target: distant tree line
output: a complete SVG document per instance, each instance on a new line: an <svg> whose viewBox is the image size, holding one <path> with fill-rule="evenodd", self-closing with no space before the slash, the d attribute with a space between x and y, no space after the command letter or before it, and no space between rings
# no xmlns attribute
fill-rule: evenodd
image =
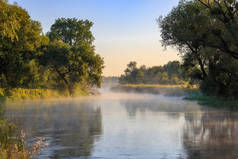
<svg viewBox="0 0 238 159"><path fill-rule="evenodd" d="M118 84L119 82L119 77L115 76L106 76L108 77L104 76L103 79L103 84L105 85L109 85Z"/></svg>
<svg viewBox="0 0 238 159"><path fill-rule="evenodd" d="M205 93L209 95L228 97L238 97L238 2L235 0L181 0L177 6L173 8L171 12L167 16L159 18L159 25L161 29L161 33L162 41L164 46L174 46L178 48L183 61L184 71L193 79L199 81L201 90Z"/></svg>
<svg viewBox="0 0 238 159"><path fill-rule="evenodd" d="M87 20L79 20L75 18L58 18L51 27L50 31L45 36L42 32L42 28L40 22L31 19L27 11L23 9L16 4L12 5L5 0L0 0L0 87L6 90L14 88L28 88L32 89L37 88L44 88L66 90L72 95L79 85L86 87L100 87L102 78L103 60L99 55L95 53L95 48L93 44L94 38L91 31L93 23Z"/></svg>
<svg viewBox="0 0 238 159"><path fill-rule="evenodd" d="M137 67L137 63L135 62L131 62L128 64L124 74L120 77L119 82L122 84L182 84L183 82L184 77L183 74L182 66L179 61L173 61L169 62L163 66L146 67L146 66Z"/></svg>

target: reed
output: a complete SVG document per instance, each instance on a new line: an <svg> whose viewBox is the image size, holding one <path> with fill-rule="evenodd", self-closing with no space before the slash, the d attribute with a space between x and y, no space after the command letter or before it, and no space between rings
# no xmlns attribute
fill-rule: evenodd
<svg viewBox="0 0 238 159"><path fill-rule="evenodd" d="M11 143L9 139L8 138L6 145L0 142L1 147L0 148L0 158L3 159L32 159L39 155L42 150L49 145L49 143L45 141L45 138L41 138L34 144L32 148L26 148L25 143L26 145L25 138L25 134L22 130L19 139L16 139L12 136L7 136L11 139Z"/></svg>
<svg viewBox="0 0 238 159"><path fill-rule="evenodd" d="M0 102L5 101L10 101L29 100L34 100L45 99L54 98L69 97L70 95L67 90L63 90L47 89L33 89L17 88L6 90L0 88ZM83 87L85 86L77 85L77 87L75 88L73 96L85 96L89 94L88 92L88 88Z"/></svg>

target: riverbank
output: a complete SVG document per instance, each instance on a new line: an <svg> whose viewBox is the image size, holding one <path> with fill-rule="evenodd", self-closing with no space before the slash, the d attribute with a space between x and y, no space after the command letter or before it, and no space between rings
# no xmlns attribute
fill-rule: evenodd
<svg viewBox="0 0 238 159"><path fill-rule="evenodd" d="M125 85L118 85L111 88L112 91L118 92L122 91L126 92L143 93L155 94L159 94L167 96L185 96L188 90L189 89L194 90L192 89L197 89L197 86L179 85L151 85L137 84L135 85L131 84L127 84Z"/></svg>
<svg viewBox="0 0 238 159"><path fill-rule="evenodd" d="M112 87L111 90L117 92L123 91L124 92L142 93L155 94L160 94L166 96L171 96L182 97L186 100L191 100L198 101L199 104L204 105L215 107L226 108L230 108L235 109L233 108L238 108L238 99L229 99L218 97L204 95L199 89L197 85L191 86L193 85L147 85L139 84L135 85L129 84L126 85L120 85Z"/></svg>
<svg viewBox="0 0 238 159"><path fill-rule="evenodd" d="M186 100L191 100L198 101L199 104L204 105L220 108L221 108L238 109L238 99L234 98L225 98L212 96L208 96L204 94L199 90L192 90L188 91L186 96L183 98Z"/></svg>
<svg viewBox="0 0 238 159"><path fill-rule="evenodd" d="M1 93L0 104L0 158L3 159L32 159L39 154L41 150L45 148L50 143L46 142L45 138L39 138L34 145L30 146L26 144L26 142L25 138L26 134L22 130L20 131L18 127L15 123L11 122L4 116L5 110L3 106L4 102L4 99L2 95L2 91Z"/></svg>
<svg viewBox="0 0 238 159"><path fill-rule="evenodd" d="M6 91L0 88L0 102L6 101L10 101L29 100L37 100L42 99L57 98L68 97L70 96L68 92L66 91L60 91L52 89L31 89L17 88ZM86 96L92 94L97 94L92 91L84 88L78 88L75 93L74 96Z"/></svg>

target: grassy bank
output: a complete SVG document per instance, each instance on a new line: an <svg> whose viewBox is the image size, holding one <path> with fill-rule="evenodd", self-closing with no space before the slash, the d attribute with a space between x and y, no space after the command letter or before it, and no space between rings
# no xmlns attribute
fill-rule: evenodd
<svg viewBox="0 0 238 159"><path fill-rule="evenodd" d="M204 105L215 107L226 108L230 108L235 109L233 108L238 108L238 99L228 99L219 97L209 96L208 96L204 94L199 90L198 86L193 86L185 84L186 85L148 85L138 84L136 85L129 84L125 85L122 85L116 86L111 89L114 91L122 91L127 92L142 93L159 94L167 96L180 96L187 100L191 100L198 101L199 104Z"/></svg>
<svg viewBox="0 0 238 159"><path fill-rule="evenodd" d="M25 89L19 88L17 89L13 89L8 91L4 96L5 97L7 101L19 100L36 99L54 98L60 97L60 93L59 92L55 90L43 89Z"/></svg>
<svg viewBox="0 0 238 159"><path fill-rule="evenodd" d="M27 100L45 99L48 98L57 98L63 96L63 95L59 93L59 92L55 90L43 89L29 89L17 88L15 89L10 90L6 91L3 91L3 89L0 89L0 98L4 101L8 102L9 101Z"/></svg>
<svg viewBox="0 0 238 159"><path fill-rule="evenodd" d="M125 84L127 85L119 85L111 88L112 91L121 91L128 92L141 93L158 94L164 95L167 96L185 96L187 91L187 89L196 89L196 86L186 85L150 85L138 84L134 85L130 84Z"/></svg>
<svg viewBox="0 0 238 159"><path fill-rule="evenodd" d="M208 96L204 94L199 90L198 89L196 90L187 90L187 94L184 99L189 100L193 100L198 101L199 104L204 105L215 107L222 108L237 109L238 107L238 99L232 98L229 99L225 98L212 96Z"/></svg>
<svg viewBox="0 0 238 159"><path fill-rule="evenodd" d="M69 97L69 93L66 91L61 91L50 89L30 89L17 88L6 91L5 91L2 89L0 89L0 102L6 101L10 101L27 100L34 100L43 99L56 98L65 97ZM74 95L77 96L85 96L89 94L87 89L86 89L82 87L78 87L76 90Z"/></svg>
<svg viewBox="0 0 238 159"><path fill-rule="evenodd" d="M36 157L40 152L42 149L48 145L48 141L47 143L44 138L40 138L32 147L27 147L27 145L25 139L25 134L23 131L19 132L20 131L17 126L13 123L7 120L4 116L5 110L4 103L8 101L16 100L31 99L38 99L52 97L58 97L59 94L55 91L51 90L35 89L28 90L30 89L11 89L13 90L7 92L2 89L0 89L0 158L3 159L32 159Z"/></svg>
<svg viewBox="0 0 238 159"><path fill-rule="evenodd" d="M44 138L40 138L36 143L30 147L26 144L24 132L19 130L17 126L13 123L9 121L4 117L5 107L5 103L9 101L28 100L33 100L53 98L67 97L70 95L65 91L59 91L51 89L31 89L15 88L17 89L6 90L0 89L0 159L30 159L37 158L41 150L49 144ZM74 93L75 96L81 96L88 95L88 91L90 93L88 88L82 86L78 86Z"/></svg>
<svg viewBox="0 0 238 159"><path fill-rule="evenodd" d="M10 122L5 119L1 119L3 120L0 120L0 158L3 159L31 159L36 158L37 155L39 155L40 151L50 144L47 142L46 142L45 138L41 138L31 147L27 147L27 145L25 139L25 134L22 130L20 134L17 133L17 126L14 124Z"/></svg>

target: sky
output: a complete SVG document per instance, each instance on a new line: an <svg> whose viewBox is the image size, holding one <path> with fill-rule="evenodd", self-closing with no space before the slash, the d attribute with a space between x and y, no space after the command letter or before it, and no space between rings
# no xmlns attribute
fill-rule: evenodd
<svg viewBox="0 0 238 159"><path fill-rule="evenodd" d="M165 16L173 7L177 5L179 0L10 0L10 3L17 2L19 6L20 6L27 10L33 20L37 20L41 22L44 34L50 30L50 26L55 22L55 19L63 17L68 18L88 19L94 23L92 30L95 39L94 44L96 49L96 53L100 54L104 58L105 66L103 73L104 76L118 76L123 74L127 64L131 61L136 61L139 67L141 65L145 65L149 67L154 66L163 65L172 60L179 60L178 51L173 48L164 49L161 45L160 31L156 19L161 15Z"/></svg>

